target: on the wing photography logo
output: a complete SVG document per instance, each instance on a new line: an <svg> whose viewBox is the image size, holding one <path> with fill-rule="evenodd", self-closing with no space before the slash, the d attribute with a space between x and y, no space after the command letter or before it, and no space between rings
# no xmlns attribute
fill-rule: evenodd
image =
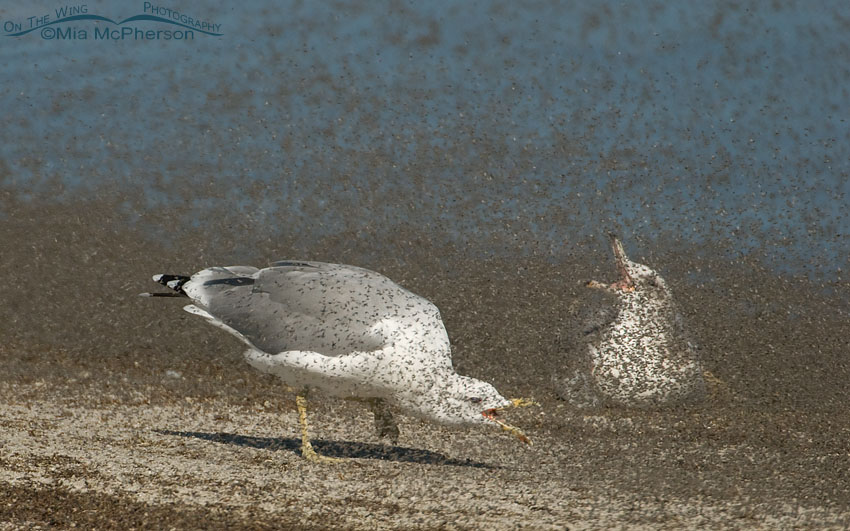
<svg viewBox="0 0 850 531"><path fill-rule="evenodd" d="M21 37L35 33L45 40L75 41L79 40L110 41L194 40L196 35L221 36L221 25L175 9L154 4L150 2L143 2L143 13L118 21L89 11L87 4L68 5L58 8L54 12L31 16L19 21L9 20L2 22L6 37Z"/></svg>

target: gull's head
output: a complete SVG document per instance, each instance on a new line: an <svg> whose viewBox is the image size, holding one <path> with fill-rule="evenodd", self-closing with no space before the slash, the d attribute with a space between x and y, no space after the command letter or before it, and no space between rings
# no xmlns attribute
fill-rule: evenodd
<svg viewBox="0 0 850 531"><path fill-rule="evenodd" d="M612 249L619 278L613 283L609 284L593 281L587 283L588 287L605 290L613 293L622 298L631 296L633 294L664 295L668 290L665 282L659 274L647 266L632 261L627 257L622 243L613 233L609 233Z"/></svg>
<svg viewBox="0 0 850 531"><path fill-rule="evenodd" d="M527 444L532 443L520 429L507 424L497 417L505 408L530 405L531 401L518 399L510 400L506 399L490 384L473 378L462 376L452 373L424 393L418 395L408 403L408 408L422 416L439 423L449 425L487 425L498 426L503 430L512 434Z"/></svg>

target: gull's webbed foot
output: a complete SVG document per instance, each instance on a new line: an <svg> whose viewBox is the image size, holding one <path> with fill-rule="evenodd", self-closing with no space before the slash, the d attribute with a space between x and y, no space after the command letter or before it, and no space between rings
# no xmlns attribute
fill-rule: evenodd
<svg viewBox="0 0 850 531"><path fill-rule="evenodd" d="M301 453L302 457L311 463L328 464L335 464L343 462L344 460L340 458L335 458L321 455L315 452L311 444L308 440L305 446L302 440Z"/></svg>

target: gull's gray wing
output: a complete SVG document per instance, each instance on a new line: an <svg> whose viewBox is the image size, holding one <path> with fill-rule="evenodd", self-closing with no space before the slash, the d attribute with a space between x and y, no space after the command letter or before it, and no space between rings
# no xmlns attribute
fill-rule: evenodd
<svg viewBox="0 0 850 531"><path fill-rule="evenodd" d="M271 267L260 270L242 267L210 268L195 275L183 288L195 303L221 322L237 331L261 351L272 353L294 350L314 351L329 356L345 355L354 351L370 351L382 349L386 342L378 325L383 319L414 320L429 317L439 319L439 312L430 302L406 290L380 274L357 267L317 262L275 262Z"/></svg>

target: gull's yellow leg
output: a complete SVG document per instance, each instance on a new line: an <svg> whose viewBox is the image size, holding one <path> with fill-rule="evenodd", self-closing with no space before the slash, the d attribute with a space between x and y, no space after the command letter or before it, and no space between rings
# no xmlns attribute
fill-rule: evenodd
<svg viewBox="0 0 850 531"><path fill-rule="evenodd" d="M296 395L296 403L298 410L302 434L302 444L301 449L302 457L313 463L337 463L343 461L340 459L318 455L313 448L309 438L307 418L307 403L306 392Z"/></svg>
<svg viewBox="0 0 850 531"><path fill-rule="evenodd" d="M367 404L373 414L377 434L381 438L388 438L392 444L397 444L400 432L399 428L395 420L390 406L382 398L370 398L346 397L345 400Z"/></svg>
<svg viewBox="0 0 850 531"><path fill-rule="evenodd" d="M388 438L392 444L397 444L400 431L389 406L385 401L379 398L366 399L374 416L375 426L379 437L384 438Z"/></svg>

